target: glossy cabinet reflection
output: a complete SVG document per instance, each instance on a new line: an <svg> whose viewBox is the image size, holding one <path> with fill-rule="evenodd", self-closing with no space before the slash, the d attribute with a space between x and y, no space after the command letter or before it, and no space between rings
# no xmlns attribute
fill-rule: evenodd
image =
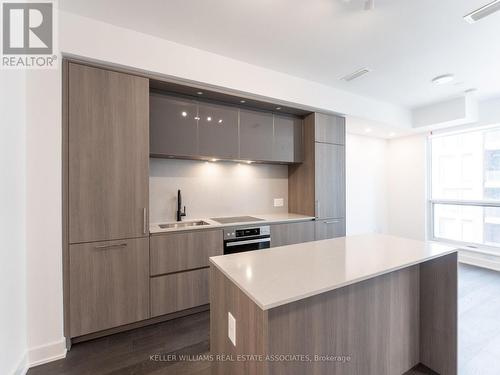
<svg viewBox="0 0 500 375"><path fill-rule="evenodd" d="M187 157L197 153L197 126L198 111L197 102L162 94L150 93L150 151L151 155L164 156L183 156Z"/></svg>
<svg viewBox="0 0 500 375"><path fill-rule="evenodd" d="M253 111L244 109L240 109L240 158L246 160L269 161L273 161L273 117L272 113Z"/></svg>
<svg viewBox="0 0 500 375"><path fill-rule="evenodd" d="M207 159L244 160L277 163L298 163L302 161L303 155L303 120L298 117L241 108L234 106L195 100L154 92L150 93L150 153L152 157L174 157L194 159Z"/></svg>
<svg viewBox="0 0 500 375"><path fill-rule="evenodd" d="M301 162L302 160L303 147L302 142L303 120L296 117L280 115L274 115L274 140L272 158L274 161L283 162Z"/></svg>
<svg viewBox="0 0 500 375"><path fill-rule="evenodd" d="M198 155L226 159L237 159L239 156L238 141L238 108L208 103L200 103L198 107L198 141Z"/></svg>

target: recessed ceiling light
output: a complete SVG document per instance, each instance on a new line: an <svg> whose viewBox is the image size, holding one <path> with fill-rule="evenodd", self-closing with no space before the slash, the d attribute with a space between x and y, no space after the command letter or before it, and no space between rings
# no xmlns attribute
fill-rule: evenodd
<svg viewBox="0 0 500 375"><path fill-rule="evenodd" d="M495 0L484 6L464 16L464 19L469 23L474 23L498 11L500 11L500 0Z"/></svg>
<svg viewBox="0 0 500 375"><path fill-rule="evenodd" d="M454 75L450 74L444 74L446 75L441 75L434 78L433 78L431 82L437 85L443 85L451 82L455 79Z"/></svg>
<svg viewBox="0 0 500 375"><path fill-rule="evenodd" d="M246 102L245 100L240 100L240 104L241 102L242 104Z"/></svg>
<svg viewBox="0 0 500 375"><path fill-rule="evenodd" d="M371 133L372 131L372 129L370 128L366 128L365 131L367 133Z"/></svg>
<svg viewBox="0 0 500 375"><path fill-rule="evenodd" d="M221 120L220 118L218 121L219 124L222 124L223 122L222 118Z"/></svg>
<svg viewBox="0 0 500 375"><path fill-rule="evenodd" d="M203 95L203 92L202 91L198 91L197 94L198 95Z"/></svg>
<svg viewBox="0 0 500 375"><path fill-rule="evenodd" d="M366 68L362 68L341 78L341 80L348 82L352 81L370 72L370 69Z"/></svg>
<svg viewBox="0 0 500 375"><path fill-rule="evenodd" d="M197 116L193 118L196 120L200 120L200 118L201 117Z"/></svg>
<svg viewBox="0 0 500 375"><path fill-rule="evenodd" d="M281 110L281 107L276 107L276 110Z"/></svg>
<svg viewBox="0 0 500 375"><path fill-rule="evenodd" d="M180 114L184 117L188 116L187 115L187 112L184 111Z"/></svg>
<svg viewBox="0 0 500 375"><path fill-rule="evenodd" d="M211 122L212 118L209 116L208 118L207 116L207 121L210 122Z"/></svg>

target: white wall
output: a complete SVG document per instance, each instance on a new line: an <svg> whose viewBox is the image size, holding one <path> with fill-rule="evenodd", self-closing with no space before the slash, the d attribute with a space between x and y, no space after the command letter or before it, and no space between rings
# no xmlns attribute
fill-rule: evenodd
<svg viewBox="0 0 500 375"><path fill-rule="evenodd" d="M0 75L0 149L2 154L0 160L1 181L0 186L0 231L2 242L0 250L0 374L20 374L26 364L26 297L25 211L25 78L25 73L21 71L11 71L1 70Z"/></svg>
<svg viewBox="0 0 500 375"><path fill-rule="evenodd" d="M386 233L388 220L387 214L388 202L387 196L388 188L387 178L388 142L384 139L352 134L346 134L346 188L347 194L346 207L347 225L346 230L348 235L371 233Z"/></svg>
<svg viewBox="0 0 500 375"><path fill-rule="evenodd" d="M181 188L183 205L185 205L187 214L186 219L197 219L235 215L277 213L288 212L288 167L284 165L256 164L248 165L243 163L194 161L188 160L158 159L150 159L150 223L157 223L174 221L177 208L177 190ZM284 207L274 208L273 203L273 198L284 198Z"/></svg>
<svg viewBox="0 0 500 375"><path fill-rule="evenodd" d="M27 310L29 361L31 365L58 358L65 355L65 344L63 338L62 264L62 209L61 168L62 159L61 136L61 70L38 70L27 72L26 161L26 220L27 234L26 238L27 252Z"/></svg>
<svg viewBox="0 0 500 375"><path fill-rule="evenodd" d="M422 240L426 239L426 184L427 179L426 172L427 168L426 147L426 134L420 134L388 141L387 168L388 198L388 233L399 236Z"/></svg>

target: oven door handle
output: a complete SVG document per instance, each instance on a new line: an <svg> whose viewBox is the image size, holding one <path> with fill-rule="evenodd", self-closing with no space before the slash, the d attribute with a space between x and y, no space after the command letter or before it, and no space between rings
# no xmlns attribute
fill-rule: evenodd
<svg viewBox="0 0 500 375"><path fill-rule="evenodd" d="M272 240L269 238L262 238L258 239L241 241L226 242L225 246L226 245L228 247L232 247L236 246L249 244L260 243L270 242Z"/></svg>

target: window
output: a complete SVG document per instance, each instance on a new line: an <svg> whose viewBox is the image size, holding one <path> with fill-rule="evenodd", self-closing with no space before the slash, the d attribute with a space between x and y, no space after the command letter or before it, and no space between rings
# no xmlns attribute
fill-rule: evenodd
<svg viewBox="0 0 500 375"><path fill-rule="evenodd" d="M500 126L496 127L458 133L438 135L430 138L431 153L431 189L430 210L432 235L434 239L450 240L470 244L481 245L496 248L500 254Z"/></svg>

